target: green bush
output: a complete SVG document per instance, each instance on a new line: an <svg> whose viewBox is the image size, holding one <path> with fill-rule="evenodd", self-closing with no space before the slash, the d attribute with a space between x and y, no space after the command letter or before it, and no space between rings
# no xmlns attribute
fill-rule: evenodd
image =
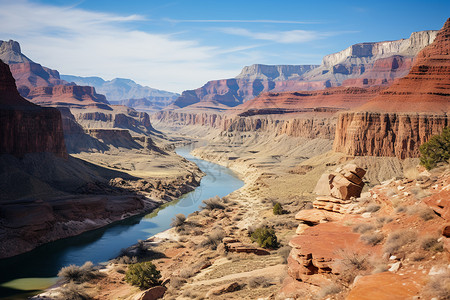
<svg viewBox="0 0 450 300"><path fill-rule="evenodd" d="M428 170L429 170L437 166L438 163L448 163L450 158L450 128L446 127L440 135L433 136L429 141L421 145L419 149L421 154L420 160L420 164L424 166Z"/></svg>
<svg viewBox="0 0 450 300"><path fill-rule="evenodd" d="M281 215L285 212L284 211L280 203L277 202L273 207L273 214L276 215Z"/></svg>
<svg viewBox="0 0 450 300"><path fill-rule="evenodd" d="M266 248L275 249L279 247L277 237L274 230L272 228L266 227L262 227L257 229L251 234L251 239L255 242L257 242L261 247Z"/></svg>
<svg viewBox="0 0 450 300"><path fill-rule="evenodd" d="M157 270L155 265L151 262L145 262L141 263L130 265L125 275L125 280L130 284L138 287L142 289L147 289L154 286L160 285L161 281L160 280L161 276L160 271Z"/></svg>

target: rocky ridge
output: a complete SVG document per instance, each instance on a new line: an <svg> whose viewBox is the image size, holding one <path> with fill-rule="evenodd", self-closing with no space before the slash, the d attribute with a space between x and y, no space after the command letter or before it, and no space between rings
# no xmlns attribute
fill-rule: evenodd
<svg viewBox="0 0 450 300"><path fill-rule="evenodd" d="M438 33L433 43L421 51L418 55L410 73L392 86L360 107L354 112L340 114L337 127L334 150L341 151L350 155L365 155L396 156L400 158L419 156L418 147L433 135L439 134L449 123L450 101L450 18Z"/></svg>

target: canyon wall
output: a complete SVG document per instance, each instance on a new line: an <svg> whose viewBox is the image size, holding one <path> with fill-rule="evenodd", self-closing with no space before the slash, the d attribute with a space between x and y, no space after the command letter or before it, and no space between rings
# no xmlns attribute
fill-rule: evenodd
<svg viewBox="0 0 450 300"><path fill-rule="evenodd" d="M0 139L0 154L11 154L20 157L28 153L49 152L61 157L67 158L67 153L65 145L60 112L56 109L52 108L44 108L33 104L27 101L20 96L17 90L14 79L7 65L0 61L0 132L2 132Z"/></svg>
<svg viewBox="0 0 450 300"><path fill-rule="evenodd" d="M389 113L363 112L353 112L349 113L341 113L337 122L335 139L333 147L335 151L342 152L354 156L394 156L402 159L410 157L419 157L419 146L423 143L429 140L431 136L441 133L443 128L449 125L450 117L446 115L413 114Z"/></svg>
<svg viewBox="0 0 450 300"><path fill-rule="evenodd" d="M432 136L440 133L444 127L449 126L450 106L450 20L449 18L437 35L433 43L421 51L417 56L409 74L353 112L340 114L337 126L334 150L352 155L394 156L402 158L419 156L419 146Z"/></svg>

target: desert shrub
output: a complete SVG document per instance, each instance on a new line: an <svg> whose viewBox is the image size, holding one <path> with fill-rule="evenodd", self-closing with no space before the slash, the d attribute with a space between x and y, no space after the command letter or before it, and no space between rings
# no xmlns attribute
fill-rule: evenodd
<svg viewBox="0 0 450 300"><path fill-rule="evenodd" d="M266 226L258 228L251 234L251 239L255 242L257 242L261 247L265 248L276 249L278 246L278 242L277 237L274 230L273 229Z"/></svg>
<svg viewBox="0 0 450 300"><path fill-rule="evenodd" d="M212 210L217 209L221 210L225 208L224 204L218 196L215 196L217 197L207 199L202 201L203 205L204 204L203 208L206 210Z"/></svg>
<svg viewBox="0 0 450 300"><path fill-rule="evenodd" d="M189 268L185 268L180 271L179 276L182 278L187 279L191 277L195 274L195 272L193 268L187 267Z"/></svg>
<svg viewBox="0 0 450 300"><path fill-rule="evenodd" d="M407 211L407 207L402 205L400 206L398 206L395 211L397 213L403 213Z"/></svg>
<svg viewBox="0 0 450 300"><path fill-rule="evenodd" d="M252 277L248 279L248 286L253 289L253 288L257 288L260 287L264 288L268 287L272 285L269 278L262 276L258 276L256 277Z"/></svg>
<svg viewBox="0 0 450 300"><path fill-rule="evenodd" d="M442 274L436 275L431 277L428 283L424 289L424 294L426 297L426 299L450 300L450 271L446 271L448 272Z"/></svg>
<svg viewBox="0 0 450 300"><path fill-rule="evenodd" d="M365 208L365 212L376 212L380 209L380 205L375 204L371 204L369 205Z"/></svg>
<svg viewBox="0 0 450 300"><path fill-rule="evenodd" d="M341 258L338 262L340 269L339 279L347 283L351 283L357 275L367 271L371 266L368 257L357 252L346 250L342 250L338 252Z"/></svg>
<svg viewBox="0 0 450 300"><path fill-rule="evenodd" d="M60 290L61 296L62 299L69 300L87 300L92 299L81 287L73 283L68 283Z"/></svg>
<svg viewBox="0 0 450 300"><path fill-rule="evenodd" d="M417 237L417 233L413 231L409 230L397 230L399 231L392 232L387 238L383 249L385 253L389 253L391 254L401 249L402 247L415 241Z"/></svg>
<svg viewBox="0 0 450 300"><path fill-rule="evenodd" d="M179 288L186 283L186 280L182 278L178 277L172 277L170 280L170 286L175 289L177 289Z"/></svg>
<svg viewBox="0 0 450 300"><path fill-rule="evenodd" d="M382 216L382 217L377 218L377 222L380 224L385 224L389 223L393 221L393 218L391 217Z"/></svg>
<svg viewBox="0 0 450 300"><path fill-rule="evenodd" d="M450 158L450 127L443 128L442 134L433 136L429 141L421 145L419 148L421 154L420 159L420 164L424 166L428 170L429 170L435 167L440 163L448 163Z"/></svg>
<svg viewBox="0 0 450 300"><path fill-rule="evenodd" d="M137 263L137 257L135 256L131 257L127 255L122 255L124 256L120 256L114 260L115 263L120 264L133 264Z"/></svg>
<svg viewBox="0 0 450 300"><path fill-rule="evenodd" d="M80 283L85 282L90 280L101 276L101 273L97 270L95 270L92 262L88 261L81 266L71 265L64 267L58 272L58 276L68 281L72 281Z"/></svg>
<svg viewBox="0 0 450 300"><path fill-rule="evenodd" d="M145 262L141 263L130 265L125 275L125 280L130 284L138 287L142 289L147 289L154 286L159 285L160 283L161 274L160 273L152 262Z"/></svg>
<svg viewBox="0 0 450 300"><path fill-rule="evenodd" d="M342 290L340 286L334 283L333 283L331 284L330 284L322 286L320 290L316 296L315 299L322 299L328 296L333 295L338 293Z"/></svg>
<svg viewBox="0 0 450 300"><path fill-rule="evenodd" d="M177 214L172 220L171 226L174 227L179 227L183 225L186 219L186 218L184 214Z"/></svg>
<svg viewBox="0 0 450 300"><path fill-rule="evenodd" d="M432 236L426 236L422 238L420 242L421 248L427 251L430 251L441 252L444 250L443 245L443 243L439 241L438 240L436 237Z"/></svg>
<svg viewBox="0 0 450 300"><path fill-rule="evenodd" d="M216 250L218 245L221 243L225 235L223 231L219 229L214 229L206 238L206 239L201 242L200 246L203 247L208 247L213 250Z"/></svg>
<svg viewBox="0 0 450 300"><path fill-rule="evenodd" d="M360 223L353 226L352 231L355 232L363 234L371 231L375 230L375 227L373 225L365 223Z"/></svg>
<svg viewBox="0 0 450 300"><path fill-rule="evenodd" d="M370 245L374 246L378 244L384 239L384 235L380 233L371 233L363 235L360 237L361 241L362 241L367 244Z"/></svg>
<svg viewBox="0 0 450 300"><path fill-rule="evenodd" d="M276 215L281 215L285 212L284 211L281 204L278 202L277 201L273 207L273 214Z"/></svg>
<svg viewBox="0 0 450 300"><path fill-rule="evenodd" d="M432 219L436 216L435 215L434 211L430 208L426 206L414 206L416 207L412 207L408 208L407 212L410 216L411 215L415 214L419 216L425 221L427 221Z"/></svg>
<svg viewBox="0 0 450 300"><path fill-rule="evenodd" d="M291 250L291 247L289 246L283 246L277 251L279 255L283 258L283 264L287 264L287 260Z"/></svg>

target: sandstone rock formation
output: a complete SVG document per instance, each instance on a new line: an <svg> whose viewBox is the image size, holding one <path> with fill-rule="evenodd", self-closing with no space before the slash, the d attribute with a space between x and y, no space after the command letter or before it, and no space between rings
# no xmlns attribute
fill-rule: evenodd
<svg viewBox="0 0 450 300"><path fill-rule="evenodd" d="M75 108L81 108L85 106L94 106L109 109L108 105L109 103L104 95L97 94L94 87L86 86L73 86L57 85L52 87L36 87L30 90L29 94L27 96L32 102L40 105L53 106L69 106Z"/></svg>
<svg viewBox="0 0 450 300"><path fill-rule="evenodd" d="M63 130L60 112L53 108L43 108L27 101L20 96L16 88L14 79L7 65L0 61L0 132L2 132L1 139L0 154L11 154L20 157L28 153L47 152L52 153L60 157L67 158L67 153L64 141Z"/></svg>
<svg viewBox="0 0 450 300"><path fill-rule="evenodd" d="M271 66L258 64L245 67L236 78L210 81L200 88L193 90L184 91L174 103L177 107L185 107L200 102L211 102L233 107L254 98L263 92L274 91L274 92L324 89L341 85L350 86L368 87L376 85L386 85L392 83L395 78L399 78L407 74L411 66L414 56L425 47L432 43L438 31L423 31L412 33L409 39L405 39L384 42L355 44L344 50L324 57L321 65L281 65Z"/></svg>
<svg viewBox="0 0 450 300"><path fill-rule="evenodd" d="M440 133L449 123L450 101L450 18L438 33L433 43L419 53L410 73L388 89L362 106L358 108L356 112L342 113L339 117L334 145L334 150L351 155L394 156L401 158L415 157L419 155L418 147L432 136Z"/></svg>

